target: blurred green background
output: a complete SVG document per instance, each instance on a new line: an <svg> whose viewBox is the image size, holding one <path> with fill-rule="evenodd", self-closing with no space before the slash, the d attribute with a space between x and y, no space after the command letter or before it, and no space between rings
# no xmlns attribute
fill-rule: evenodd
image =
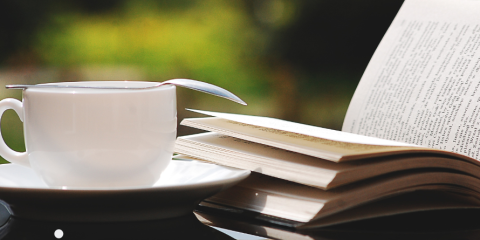
<svg viewBox="0 0 480 240"><path fill-rule="evenodd" d="M217 0L138 1L130 0L74 0L70 1L50 0L2 0L0 4L0 85L11 84L29 84L62 81L105 80L129 80L162 81L173 78L190 78L212 83L230 90L250 105L244 106L222 99L190 90L177 88L179 121L184 118L201 116L184 110L190 108L274 117L334 129L340 129L350 100L365 68L377 45L403 2L399 0L318 0L314 1L274 0L249 0L239 1ZM3 115L1 122L1 131L7 144L17 151L24 151L22 124L14 112L10 110ZM21 90L6 90L0 86L0 99L11 97L21 99ZM194 129L179 126L178 135L194 134Z"/></svg>

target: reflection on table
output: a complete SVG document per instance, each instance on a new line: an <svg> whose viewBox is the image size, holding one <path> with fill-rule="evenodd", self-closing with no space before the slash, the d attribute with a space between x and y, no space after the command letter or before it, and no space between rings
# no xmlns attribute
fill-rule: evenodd
<svg viewBox="0 0 480 240"><path fill-rule="evenodd" d="M475 221L480 214L480 210L451 210L414 213L361 221L326 228L311 230L297 230L256 220L251 216L237 215L233 213L222 213L200 208L194 213L181 217L156 221L85 223L59 222L51 222L20 219L11 216L6 208L0 203L0 239L130 239L229 239L327 239L331 240L342 239L438 239L442 240L451 239L480 239L480 222ZM62 233L61 237L55 234L59 229ZM226 229L234 231L225 231L221 229ZM252 235L241 235L244 233ZM216 229L209 226L218 227Z"/></svg>
<svg viewBox="0 0 480 240"><path fill-rule="evenodd" d="M196 212L197 216L200 220L204 224L223 228L264 237L270 239L287 239L291 240L322 239L334 240L361 239L407 239L411 240L420 239L424 240L431 239L439 240L456 239L480 239L480 222L477 220L480 213L479 209L467 209L447 210L429 211L405 214L359 221L324 228L309 230L299 230L272 224L262 221L256 220L254 215L247 216L244 214L240 215L233 213L217 212L213 210L199 208Z"/></svg>

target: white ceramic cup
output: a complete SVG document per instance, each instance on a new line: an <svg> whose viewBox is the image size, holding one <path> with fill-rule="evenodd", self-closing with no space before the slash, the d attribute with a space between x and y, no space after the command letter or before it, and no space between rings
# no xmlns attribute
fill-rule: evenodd
<svg viewBox="0 0 480 240"><path fill-rule="evenodd" d="M0 155L12 163L33 168L51 188L116 188L147 187L153 185L158 179L171 160L176 134L176 94L174 85L165 85L160 87L144 90L118 90L66 88L29 88L23 91L23 102L13 99L0 100L0 115L8 109L14 109L24 123L24 129L26 152L22 153L11 150L0 135ZM71 84L100 86L153 86L155 82L119 82L101 81L99 82L87 82L67 83Z"/></svg>

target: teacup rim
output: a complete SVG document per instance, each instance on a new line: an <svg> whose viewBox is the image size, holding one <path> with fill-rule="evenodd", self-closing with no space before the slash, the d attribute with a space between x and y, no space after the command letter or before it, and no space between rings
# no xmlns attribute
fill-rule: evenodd
<svg viewBox="0 0 480 240"><path fill-rule="evenodd" d="M72 86L71 88L67 87L57 88L58 87L47 88L28 88L24 91L30 92L53 93L116 93L125 92L148 91L155 91L168 89L176 87L170 84L154 87L159 84L159 82L147 81L125 80L106 80L104 81L100 80L98 81L80 81L60 82L56 82L37 84L42 86L55 85L65 85ZM99 86L112 87L125 87L125 89L119 89L87 88L90 87L101 87ZM76 88L73 86L77 86L88 87L86 88ZM126 87L137 87L140 89L131 89ZM148 89L142 89L143 87ZM153 87L155 88L148 88Z"/></svg>

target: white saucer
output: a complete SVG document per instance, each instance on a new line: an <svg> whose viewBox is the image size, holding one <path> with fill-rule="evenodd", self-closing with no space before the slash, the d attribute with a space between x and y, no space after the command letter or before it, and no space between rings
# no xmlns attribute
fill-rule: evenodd
<svg viewBox="0 0 480 240"><path fill-rule="evenodd" d="M131 221L161 219L189 215L200 201L235 184L249 176L250 171L231 168L194 161L186 161L174 160L163 173L159 181L151 187L147 188L113 189L107 190L81 189L51 189L29 168L13 164L6 164L0 165L0 198L7 204L12 215L18 218L51 221Z"/></svg>

